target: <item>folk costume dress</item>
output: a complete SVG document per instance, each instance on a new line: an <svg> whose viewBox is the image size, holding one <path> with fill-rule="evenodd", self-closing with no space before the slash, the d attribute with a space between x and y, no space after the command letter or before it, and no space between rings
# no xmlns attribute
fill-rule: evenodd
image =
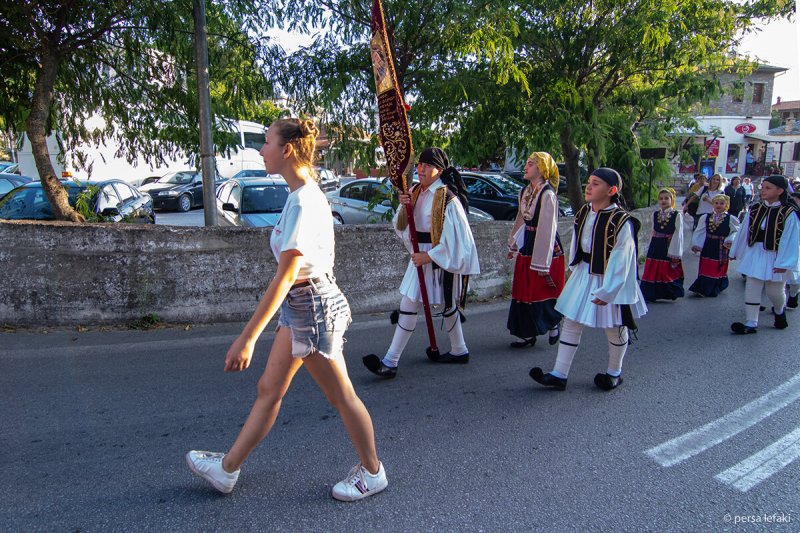
<svg viewBox="0 0 800 533"><path fill-rule="evenodd" d="M416 184L410 191L420 252L427 252L433 262L422 265L430 306L441 313L450 339L451 350L433 360L445 363L468 363L469 353L462 330L462 312L466 303L469 277L480 273L477 249L464 209L460 201L441 180L437 179L426 189ZM399 290L402 296L399 310L392 313L391 322L397 325L392 342L383 359L372 353L363 358L364 365L372 372L384 378L395 378L400 357L417 324L417 317L422 301L417 271L410 259ZM393 222L396 233L403 241L409 253L413 252L405 209L401 207L395 215Z"/></svg>
<svg viewBox="0 0 800 533"><path fill-rule="evenodd" d="M740 227L739 220L726 211L721 214L711 213L702 216L692 236L692 246L701 248L701 252L698 270L698 277L690 287L689 290L700 295L710 297L716 297L729 286L729 281L727 275L729 263L729 251L723 244L733 242Z"/></svg>
<svg viewBox="0 0 800 533"><path fill-rule="evenodd" d="M766 293L771 302L775 316L775 328L782 329L788 327L785 314L786 295L785 290L786 283L795 280L800 270L800 222L797 209L793 205L777 202L770 204L763 202L749 206L741 226L741 230L737 234L729 255L738 260L737 270L747 277L745 293L746 323L733 323L731 329L736 333L754 333L757 327L762 291ZM781 273L774 273L773 268L786 269ZM771 180L772 176L764 180Z"/></svg>
<svg viewBox="0 0 800 533"><path fill-rule="evenodd" d="M512 286L512 301L510 306L507 327L512 335L525 339L530 339L548 332L559 324L562 316L555 308L556 302L564 287L565 279L565 259L562 244L557 230L558 218L558 203L556 194L550 185L545 183L537 190L529 183L520 193L519 205L524 222L515 236L518 252L516 256Z"/></svg>
<svg viewBox="0 0 800 533"><path fill-rule="evenodd" d="M681 258L682 258L684 241L683 234L683 218L681 213L675 209L659 210L653 214L653 229L642 276L640 284L640 288L645 300L649 302L662 299L673 300L684 296L684 273Z"/></svg>

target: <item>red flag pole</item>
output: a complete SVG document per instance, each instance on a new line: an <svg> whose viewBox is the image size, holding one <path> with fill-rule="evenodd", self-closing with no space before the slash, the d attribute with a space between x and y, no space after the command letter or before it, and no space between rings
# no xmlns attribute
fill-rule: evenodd
<svg viewBox="0 0 800 533"><path fill-rule="evenodd" d="M400 90L394 67L393 57L388 40L381 1L373 0L372 13L372 36L370 47L378 97L379 125L379 136L387 159L387 173L392 184L401 192L408 194L408 179L412 172L414 164L414 154L405 103ZM439 354L433 324L424 274L422 267L416 267L430 345L427 353L429 358L436 360ZM419 245L412 204L405 204L406 214L413 253L419 253Z"/></svg>

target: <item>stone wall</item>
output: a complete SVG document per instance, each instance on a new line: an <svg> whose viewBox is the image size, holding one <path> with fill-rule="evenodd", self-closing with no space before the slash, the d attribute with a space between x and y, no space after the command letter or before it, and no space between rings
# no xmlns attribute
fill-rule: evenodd
<svg viewBox="0 0 800 533"><path fill-rule="evenodd" d="M0 325L60 325L124 323L154 312L164 321L199 323L247 320L274 273L276 265L268 246L269 230L237 228L193 228L162 226L20 222L0 222L0 263L4 275L0 289ZM407 264L407 252L388 225L336 227L336 276L355 313L380 312L395 308L399 301L398 288ZM509 288L513 263L505 258L505 245L512 223L496 221L473 225L482 272L472 280L471 289L475 298L497 297ZM635 212L644 221L640 237L640 254L644 252L652 226L651 209ZM558 227L566 245L571 237L571 220L562 218Z"/></svg>

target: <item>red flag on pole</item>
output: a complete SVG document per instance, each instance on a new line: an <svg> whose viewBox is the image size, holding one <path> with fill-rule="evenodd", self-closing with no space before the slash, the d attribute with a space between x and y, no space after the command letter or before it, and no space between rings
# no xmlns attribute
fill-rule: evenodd
<svg viewBox="0 0 800 533"><path fill-rule="evenodd" d="M379 134L387 163L387 173L392 184L401 192L407 193L410 185L414 164L414 154L409 123L406 112L407 108L398 84L391 51L388 40L381 0L374 0L372 8L372 34L370 48L377 92L379 117ZM432 321L426 284L422 267L417 267L417 270L430 344L428 355L434 361L439 355ZM413 251L418 254L419 248L412 204L405 205Z"/></svg>

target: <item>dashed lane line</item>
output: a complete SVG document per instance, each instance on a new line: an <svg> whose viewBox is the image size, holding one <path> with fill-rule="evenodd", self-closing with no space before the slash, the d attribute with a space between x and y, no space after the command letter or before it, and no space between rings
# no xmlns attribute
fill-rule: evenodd
<svg viewBox="0 0 800 533"><path fill-rule="evenodd" d="M734 466L715 476L717 480L742 492L746 492L781 470L800 457L800 428L797 428L777 441Z"/></svg>
<svg viewBox="0 0 800 533"><path fill-rule="evenodd" d="M699 428L645 451L647 455L664 467L669 467L682 462L712 447L725 441L756 424L800 398L800 374L797 374L788 381L764 395L734 411Z"/></svg>

